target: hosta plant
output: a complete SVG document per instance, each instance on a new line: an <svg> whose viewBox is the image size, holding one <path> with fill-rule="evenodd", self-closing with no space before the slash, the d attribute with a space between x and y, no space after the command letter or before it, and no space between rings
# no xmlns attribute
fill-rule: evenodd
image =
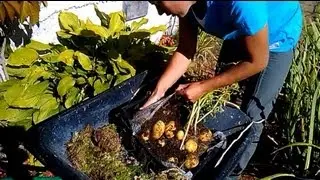
<svg viewBox="0 0 320 180"><path fill-rule="evenodd" d="M122 82L135 75L137 66L141 61L146 60L149 53L157 52L164 53L166 49L154 45L150 40L150 35L166 29L165 25L148 29L140 28L149 21L144 18L137 22L133 22L130 26L126 25L124 16L122 12L116 12L108 14L101 12L95 7L96 13L101 21L101 25L94 24L88 19L85 21L79 19L75 14L68 12L60 12L59 17L60 30L56 33L61 44L44 44L40 42L32 40L29 44L18 49L11 54L8 60L8 65L7 69L10 76L9 80L0 84L0 120L4 120L10 124L17 125L22 125L27 128L42 121L64 109L68 108L86 99L94 96Z"/></svg>
<svg viewBox="0 0 320 180"><path fill-rule="evenodd" d="M11 52L10 44L10 40L17 46L28 43L30 39L32 33L31 26L38 24L39 20L40 6L42 4L47 7L47 1L0 1L0 44L1 48L0 55L0 82L7 80L9 78L5 68L6 64L6 58Z"/></svg>

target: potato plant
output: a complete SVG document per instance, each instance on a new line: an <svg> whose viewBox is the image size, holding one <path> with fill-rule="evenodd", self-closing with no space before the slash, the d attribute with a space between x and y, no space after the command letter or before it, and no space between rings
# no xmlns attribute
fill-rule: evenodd
<svg viewBox="0 0 320 180"><path fill-rule="evenodd" d="M8 60L8 65L7 69L10 79L0 84L0 120L4 120L10 124L15 125L22 125L27 128L44 120L55 114L76 104L86 99L94 96L128 79L136 74L136 62L145 58L147 53L156 51L165 53L165 48L159 48L150 41L150 35L166 29L166 26L153 27L149 30L140 28L149 21L144 18L127 26L122 12L116 12L108 14L100 11L95 7L96 14L101 19L101 25L94 24L88 19L85 21L79 19L75 14L68 12L60 12L59 17L60 30L56 33L61 44L45 44L33 40L28 44L18 49L11 54Z"/></svg>

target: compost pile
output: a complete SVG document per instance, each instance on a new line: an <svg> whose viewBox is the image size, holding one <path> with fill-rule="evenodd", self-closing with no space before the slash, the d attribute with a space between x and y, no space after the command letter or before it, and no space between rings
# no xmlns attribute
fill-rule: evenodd
<svg viewBox="0 0 320 180"><path fill-rule="evenodd" d="M126 179L130 178L133 179L139 175L143 179L148 179L146 174L142 173L141 167L137 161L133 157L128 155L125 150L121 143L121 139L119 135L116 130L116 126L113 124L109 124L95 130L89 125L81 131L74 134L71 140L67 145L67 150L69 158L74 167L88 175L92 179Z"/></svg>
<svg viewBox="0 0 320 180"><path fill-rule="evenodd" d="M183 102L178 98L171 98L168 102L157 111L152 118L143 124L140 131L137 135L139 140L155 157L160 159L163 162L171 164L174 167L179 167L185 170L193 169L198 166L200 157L208 148L214 139L212 131L200 124L197 128L197 134L193 129L188 131L186 137L184 128L187 122L187 117L189 113Z"/></svg>

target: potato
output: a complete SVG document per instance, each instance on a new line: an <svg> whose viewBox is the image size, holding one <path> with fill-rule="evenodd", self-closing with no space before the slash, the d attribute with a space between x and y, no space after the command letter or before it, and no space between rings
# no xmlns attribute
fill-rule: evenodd
<svg viewBox="0 0 320 180"><path fill-rule="evenodd" d="M165 129L165 131L175 131L176 129L175 121L170 121L170 122L166 124Z"/></svg>
<svg viewBox="0 0 320 180"><path fill-rule="evenodd" d="M189 155L188 155L185 161L185 164L184 164L187 169L191 169L196 167L197 165L198 167L199 162L199 158L195 155L191 154Z"/></svg>
<svg viewBox="0 0 320 180"><path fill-rule="evenodd" d="M198 147L198 145L196 141L192 139L189 139L185 144L185 148L187 151L187 152L191 153L196 152L196 151Z"/></svg>
<svg viewBox="0 0 320 180"><path fill-rule="evenodd" d="M156 122L153 127L152 132L152 138L156 140L160 138L164 133L165 129L165 123L162 121L160 120Z"/></svg>
<svg viewBox="0 0 320 180"><path fill-rule="evenodd" d="M176 135L176 136L178 140L182 140L184 136L184 131L183 130L179 130Z"/></svg>
<svg viewBox="0 0 320 180"><path fill-rule="evenodd" d="M150 132L148 129L147 131L142 133L141 136L141 137L144 141L148 141L149 140Z"/></svg>
<svg viewBox="0 0 320 180"><path fill-rule="evenodd" d="M158 139L158 142L162 148L163 146L164 148L165 144L166 144L164 139L160 139L159 141Z"/></svg>
<svg viewBox="0 0 320 180"><path fill-rule="evenodd" d="M176 157L170 157L170 159L169 157L167 161L174 164L178 162L178 158Z"/></svg>
<svg viewBox="0 0 320 180"><path fill-rule="evenodd" d="M213 139L213 135L211 131L208 129L203 131L202 131L199 136L200 141L205 142L211 141Z"/></svg>
<svg viewBox="0 0 320 180"><path fill-rule="evenodd" d="M174 136L174 132L172 131L166 131L165 134L168 139L175 137Z"/></svg>

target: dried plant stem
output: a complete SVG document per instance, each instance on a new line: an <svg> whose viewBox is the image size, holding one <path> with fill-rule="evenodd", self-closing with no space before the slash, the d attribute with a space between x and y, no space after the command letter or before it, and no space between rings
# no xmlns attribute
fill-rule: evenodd
<svg viewBox="0 0 320 180"><path fill-rule="evenodd" d="M191 114L189 118L187 128L184 135L183 139L180 146L180 150L182 150L183 145L186 138L188 132L193 120L193 117L195 113L196 103L194 103L192 109Z"/></svg>

